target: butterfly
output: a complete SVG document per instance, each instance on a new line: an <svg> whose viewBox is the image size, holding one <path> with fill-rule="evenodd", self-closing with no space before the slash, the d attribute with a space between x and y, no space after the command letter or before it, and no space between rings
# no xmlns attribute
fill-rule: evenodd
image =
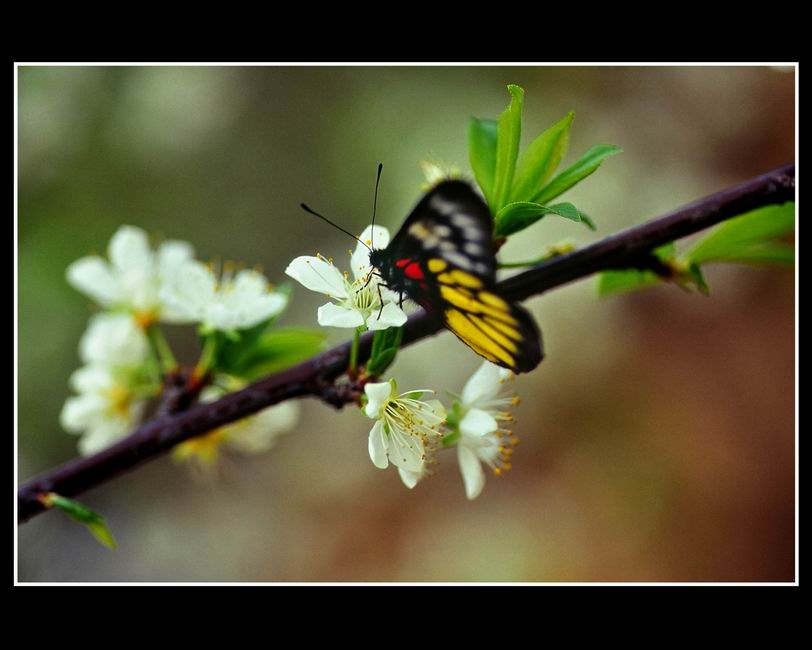
<svg viewBox="0 0 812 650"><path fill-rule="evenodd" d="M369 261L388 289L406 296L440 318L444 326L478 354L489 361L518 373L532 371L543 358L541 334L533 318L526 309L502 296L496 284L496 262L493 241L493 224L489 208L468 182L460 180L446 180L438 184L422 197L386 248L370 249Z"/></svg>

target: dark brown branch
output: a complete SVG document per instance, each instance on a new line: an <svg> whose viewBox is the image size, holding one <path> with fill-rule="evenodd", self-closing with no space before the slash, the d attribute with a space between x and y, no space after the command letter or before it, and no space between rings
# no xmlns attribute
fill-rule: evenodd
<svg viewBox="0 0 812 650"><path fill-rule="evenodd" d="M74 459L24 483L18 490L18 522L24 522L46 508L37 498L41 493L52 491L68 497L81 493L167 451L179 443L288 399L312 395L336 406L353 401L357 395L352 388L334 384L334 380L347 370L351 344L345 343L300 364L211 403L195 405L183 412L164 415L146 423L129 436L111 447L90 457ZM634 267L653 249L758 207L794 199L794 165L788 165L678 209L663 217L626 230L574 252L556 257L500 283L500 287L510 299L522 300L603 270ZM403 347L442 330L441 324L422 311L411 316L404 327ZM359 362L365 361L370 354L371 336L370 332L360 339Z"/></svg>

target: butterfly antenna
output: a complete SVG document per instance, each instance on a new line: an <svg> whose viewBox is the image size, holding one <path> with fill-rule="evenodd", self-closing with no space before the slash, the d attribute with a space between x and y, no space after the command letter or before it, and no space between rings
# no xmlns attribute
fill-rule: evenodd
<svg viewBox="0 0 812 650"><path fill-rule="evenodd" d="M302 203L301 205L302 209L319 218L351 237L357 241L362 244L371 251L372 249L364 242L359 238L348 231L322 215L309 208L306 204Z"/></svg>
<svg viewBox="0 0 812 650"><path fill-rule="evenodd" d="M382 170L382 163L379 163L377 171L377 176L374 195L373 208L372 222L371 237L371 242L372 246L371 250L374 249L374 230L377 202L378 188Z"/></svg>

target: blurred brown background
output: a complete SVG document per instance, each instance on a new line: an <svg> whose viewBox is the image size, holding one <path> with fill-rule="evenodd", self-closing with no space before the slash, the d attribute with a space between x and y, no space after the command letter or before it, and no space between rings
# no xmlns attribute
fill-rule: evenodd
<svg viewBox="0 0 812 650"><path fill-rule="evenodd" d="M340 412L307 400L299 426L263 457L229 458L218 481L201 482L165 457L79 498L106 517L121 546L111 553L59 513L48 513L18 528L20 581L784 581L794 576L794 276L789 269L710 267L710 299L662 286L636 295L596 300L592 280L561 288L529 303L543 330L547 357L535 373L517 379L519 446L512 471L501 480L491 476L479 500L467 502L453 451L441 455L437 474L409 492L393 470L376 470L367 454L368 419L352 407ZM19 71L19 473L20 481L74 456L76 439L60 429L58 418L91 305L63 279L68 263L92 251L102 252L119 224L132 224L166 237L191 240L202 259L217 257L262 265L272 281L282 281L290 258L317 250L340 258L351 242L296 207L304 200L357 232L369 221L376 162L383 161L379 222L395 230L421 192L419 161L431 155L467 170L466 121L470 115L495 118L508 102L507 82L525 87L524 143L572 109L577 112L565 167L595 143L612 143L625 149L565 197L596 219L597 234L564 220L544 220L505 246L503 260L526 259L564 236L585 244L794 159L794 71L769 68L509 68L23 67ZM403 352L392 372L401 386L458 391L480 360L447 333ZM298 287L283 324L314 326L320 296ZM183 328L169 333L182 358L195 360L194 338ZM331 329L329 342L345 341L350 331Z"/></svg>

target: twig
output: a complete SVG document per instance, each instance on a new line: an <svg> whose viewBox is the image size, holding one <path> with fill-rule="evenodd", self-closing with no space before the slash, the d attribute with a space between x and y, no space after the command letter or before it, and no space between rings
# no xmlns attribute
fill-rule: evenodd
<svg viewBox="0 0 812 650"><path fill-rule="evenodd" d="M46 508L37 497L44 492L54 492L71 498L169 450L180 442L255 413L267 407L292 398L314 396L338 407L357 398L357 391L333 383L347 370L351 345L347 342L306 361L211 403L194 405L184 412L163 415L144 424L125 439L93 456L74 459L24 483L18 490L18 522L23 523ZM787 165L679 209L663 217L626 230L574 252L556 257L500 283L500 290L511 299L522 300L603 270L634 267L653 249L758 207L794 199L794 165ZM401 348L442 330L442 324L422 310L411 316L404 327ZM368 359L372 340L371 332L361 337L358 349L358 360L361 364Z"/></svg>

